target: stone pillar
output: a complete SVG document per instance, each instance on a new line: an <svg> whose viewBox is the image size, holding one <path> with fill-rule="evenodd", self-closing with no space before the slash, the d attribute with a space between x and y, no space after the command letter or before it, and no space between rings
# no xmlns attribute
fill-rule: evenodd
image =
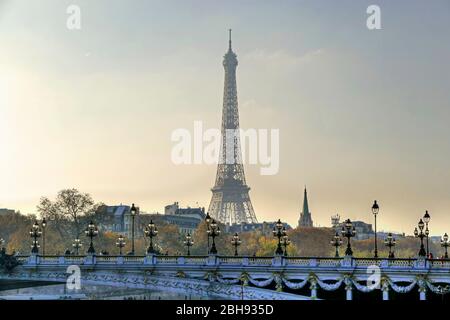
<svg viewBox="0 0 450 320"><path fill-rule="evenodd" d="M388 301L389 299L389 288L385 288L387 289L383 289L382 292L382 297L383 301Z"/></svg>
<svg viewBox="0 0 450 320"><path fill-rule="evenodd" d="M275 256L274 257L272 260L272 266L282 266L283 264L283 260L282 262L283 257L279 255Z"/></svg>
<svg viewBox="0 0 450 320"><path fill-rule="evenodd" d="M346 286L346 300L352 300L352 287L350 286Z"/></svg>
<svg viewBox="0 0 450 320"><path fill-rule="evenodd" d="M382 290L382 297L383 301L388 301L389 299L389 284L387 280L385 279L382 283L381 292Z"/></svg>
<svg viewBox="0 0 450 320"><path fill-rule="evenodd" d="M118 256L116 262L118 264L124 264L124 260L123 256Z"/></svg>
<svg viewBox="0 0 450 320"><path fill-rule="evenodd" d="M207 265L213 265L213 266L218 264L218 260L216 255L215 254L212 254L208 255L207 261Z"/></svg>
<svg viewBox="0 0 450 320"><path fill-rule="evenodd" d="M352 292L353 288L352 287L352 283L350 278L345 278L344 282L345 284L346 296L346 300L352 300Z"/></svg>
<svg viewBox="0 0 450 320"><path fill-rule="evenodd" d="M184 265L185 263L185 257L181 256L177 258L177 264Z"/></svg>
<svg viewBox="0 0 450 320"><path fill-rule="evenodd" d="M309 262L309 266L314 267L315 267L319 264L318 263L316 258L311 258Z"/></svg>
<svg viewBox="0 0 450 320"><path fill-rule="evenodd" d="M423 257L419 256L415 262L414 267L416 269L425 269L426 267L426 261L425 257Z"/></svg>
<svg viewBox="0 0 450 320"><path fill-rule="evenodd" d="M426 299L426 288L422 287L419 287L419 296L421 301L425 301Z"/></svg>
<svg viewBox="0 0 450 320"><path fill-rule="evenodd" d="M37 265L39 263L39 259L37 258L39 258L37 254L34 253L32 254L28 257L28 259L27 263L30 265Z"/></svg>
<svg viewBox="0 0 450 320"><path fill-rule="evenodd" d="M282 292L283 290L283 285L281 275L279 273L275 273L274 275L274 279L276 286L276 291L278 292Z"/></svg>
<svg viewBox="0 0 450 320"><path fill-rule="evenodd" d="M310 285L311 293L311 299L317 299L317 280L313 278L313 279L310 280L311 286Z"/></svg>
<svg viewBox="0 0 450 320"><path fill-rule="evenodd" d="M65 263L65 257L64 256L60 256L58 259L58 264L60 264L64 265Z"/></svg>
<svg viewBox="0 0 450 320"><path fill-rule="evenodd" d="M146 264L151 265L156 264L155 254L151 253L147 253L146 257L144 259L144 264Z"/></svg>
<svg viewBox="0 0 450 320"><path fill-rule="evenodd" d="M88 265L92 265L96 263L96 256L92 254L89 254L84 257L84 264Z"/></svg>
<svg viewBox="0 0 450 320"><path fill-rule="evenodd" d="M243 257L242 260L242 265L244 266L248 266L249 262L249 261L248 257Z"/></svg>
<svg viewBox="0 0 450 320"><path fill-rule="evenodd" d="M419 276L418 283L419 290L418 288L420 300L426 300L426 297L427 285L423 276Z"/></svg>
<svg viewBox="0 0 450 320"><path fill-rule="evenodd" d="M348 255L346 255L341 261L341 267L347 268L351 268L353 265L353 257Z"/></svg>

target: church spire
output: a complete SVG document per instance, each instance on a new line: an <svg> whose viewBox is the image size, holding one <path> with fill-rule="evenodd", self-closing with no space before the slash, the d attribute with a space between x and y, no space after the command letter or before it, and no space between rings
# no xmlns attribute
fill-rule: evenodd
<svg viewBox="0 0 450 320"><path fill-rule="evenodd" d="M308 199L307 196L307 189L305 185L304 192L303 209L303 213L309 213Z"/></svg>
<svg viewBox="0 0 450 320"><path fill-rule="evenodd" d="M307 190L306 185L304 189L303 209L300 215L300 218L298 222L298 225L302 227L313 227L313 223L310 211L309 212L309 207L307 194Z"/></svg>

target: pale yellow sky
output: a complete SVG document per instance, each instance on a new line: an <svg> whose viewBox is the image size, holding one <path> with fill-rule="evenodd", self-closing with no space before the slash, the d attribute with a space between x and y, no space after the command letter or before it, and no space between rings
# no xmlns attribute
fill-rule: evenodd
<svg viewBox="0 0 450 320"><path fill-rule="evenodd" d="M201 12L194 1L167 3L163 1L139 1L127 6L123 1L33 1L1 1L0 28L0 179L0 206L33 213L40 196L54 197L59 189L73 187L92 194L95 200L111 204L136 202L146 211L162 211L165 204L177 201L184 205L208 207L216 169L213 165L174 165L171 161L171 132L178 128L193 129L194 121L201 120L207 128L220 127L223 87L222 57L227 47L227 28L234 28L233 46L238 56L238 91L242 128L275 128L280 130L280 172L274 176L260 176L258 166L246 166L247 182L252 189L250 195L259 221L283 219L296 226L301 206L303 185L308 185L313 220L317 224L329 226L331 215L337 212L344 217L372 222L370 208L374 198L380 201L379 228L410 233L427 208L432 216L432 233L450 232L448 214L450 210L449 129L450 47L446 32L450 26L450 10L447 1L436 1L423 16L424 5L410 1L408 7L381 1L383 29L375 32L367 30L365 23L367 4L345 1L339 6L329 2L300 3L287 1L283 6L271 1L256 7L251 3L207 4ZM73 2L79 4L82 11L82 30L72 32L66 28L66 7Z"/></svg>

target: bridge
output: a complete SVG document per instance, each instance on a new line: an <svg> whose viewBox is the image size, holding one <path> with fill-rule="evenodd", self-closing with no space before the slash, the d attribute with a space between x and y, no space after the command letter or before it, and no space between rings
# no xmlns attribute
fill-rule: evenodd
<svg viewBox="0 0 450 320"><path fill-rule="evenodd" d="M75 266L79 267L81 283L144 289L162 290L204 296L214 296L227 299L321 299L319 292L345 290L345 299L352 300L355 290L362 293L379 292L379 299L388 300L393 292L397 294L416 293L419 300L426 300L429 293L442 294L449 292L450 282L450 260L431 260L420 257L416 259L385 259L344 257L340 258L318 257L287 257L283 256L261 257L220 256L216 255L202 256L163 256L152 254L144 256L107 256L97 255L75 256L43 256L35 255L17 257L21 264L8 273L0 274L1 280L22 280L64 283L72 273ZM308 290L307 296L298 292Z"/></svg>

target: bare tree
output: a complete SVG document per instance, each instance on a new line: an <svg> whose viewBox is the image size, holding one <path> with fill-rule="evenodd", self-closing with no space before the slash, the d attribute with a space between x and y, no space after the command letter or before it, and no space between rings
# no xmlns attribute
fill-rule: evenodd
<svg viewBox="0 0 450 320"><path fill-rule="evenodd" d="M36 207L41 216L53 222L56 228L61 235L68 233L75 237L79 238L87 222L95 213L98 207L97 205L89 194L80 192L76 189L64 189L59 192L54 202L45 197L41 198L39 205Z"/></svg>

